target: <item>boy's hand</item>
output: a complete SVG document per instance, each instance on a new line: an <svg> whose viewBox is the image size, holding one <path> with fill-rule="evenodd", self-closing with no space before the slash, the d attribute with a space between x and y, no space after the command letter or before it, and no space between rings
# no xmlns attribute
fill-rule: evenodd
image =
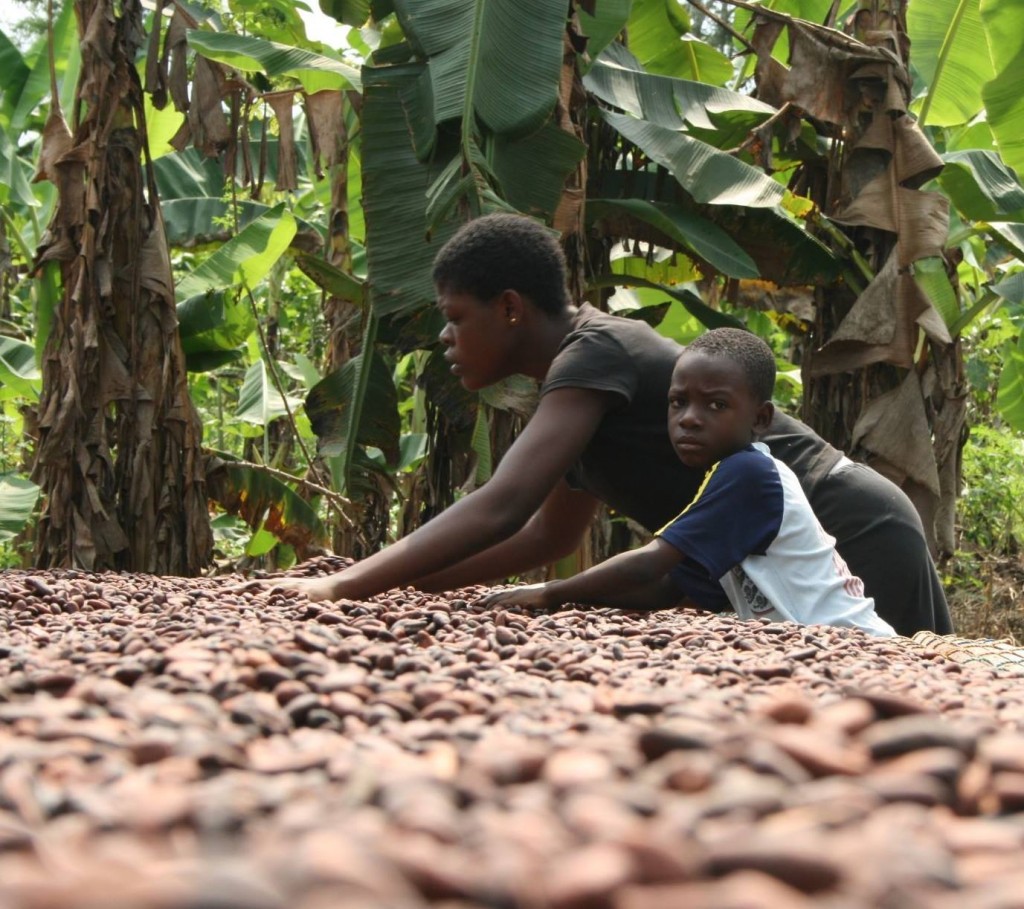
<svg viewBox="0 0 1024 909"><path fill-rule="evenodd" d="M499 605L514 605L534 609L550 609L560 605L551 597L549 585L544 583L516 587L511 589L490 593L480 598L477 602L481 605L488 608Z"/></svg>
<svg viewBox="0 0 1024 909"><path fill-rule="evenodd" d="M338 579L330 576L310 578L277 578L255 579L225 588L226 592L235 594L260 592L287 593L306 596L310 601L333 601L342 597L338 587Z"/></svg>

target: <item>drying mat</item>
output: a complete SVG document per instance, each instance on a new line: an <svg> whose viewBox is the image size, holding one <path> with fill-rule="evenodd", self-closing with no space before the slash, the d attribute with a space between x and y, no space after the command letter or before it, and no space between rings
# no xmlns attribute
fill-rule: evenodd
<svg viewBox="0 0 1024 909"><path fill-rule="evenodd" d="M955 662L967 664L985 664L999 671L1024 674L1024 647L1007 640L962 638L955 635L939 635L929 631L919 631L909 640L914 644L935 652Z"/></svg>

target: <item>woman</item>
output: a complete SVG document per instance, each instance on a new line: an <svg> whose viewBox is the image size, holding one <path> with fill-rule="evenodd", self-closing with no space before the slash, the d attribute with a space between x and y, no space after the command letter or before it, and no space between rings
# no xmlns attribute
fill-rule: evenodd
<svg viewBox="0 0 1024 909"><path fill-rule="evenodd" d="M524 217L497 213L466 224L437 255L433 275L446 325L440 335L451 370L468 390L479 390L517 372L542 382L539 407L487 483L402 540L339 573L324 578L275 580L266 583L319 599L361 599L401 585L437 591L499 580L552 562L576 551L601 501L653 531L674 517L675 503L692 498L703 474L680 463L667 437L665 410L670 377L681 347L639 322L602 313L588 304L574 305L567 292L564 260L558 244L542 226ZM761 440L796 473L818 517L855 575L860 576L880 615L904 635L923 629L951 631L944 595L926 546L922 525L906 495L867 466L853 464L798 421L779 414Z"/></svg>

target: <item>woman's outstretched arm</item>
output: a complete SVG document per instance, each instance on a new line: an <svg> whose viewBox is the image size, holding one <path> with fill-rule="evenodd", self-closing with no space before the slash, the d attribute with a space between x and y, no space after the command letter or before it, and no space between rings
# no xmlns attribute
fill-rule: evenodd
<svg viewBox="0 0 1024 909"><path fill-rule="evenodd" d="M256 585L304 593L312 599L365 598L395 587L407 586L418 580L443 579L441 573L515 536L539 510L585 448L614 399L610 393L578 388L562 388L544 394L533 417L502 459L491 480L406 537L345 570L323 578L300 578L250 582L247 588Z"/></svg>

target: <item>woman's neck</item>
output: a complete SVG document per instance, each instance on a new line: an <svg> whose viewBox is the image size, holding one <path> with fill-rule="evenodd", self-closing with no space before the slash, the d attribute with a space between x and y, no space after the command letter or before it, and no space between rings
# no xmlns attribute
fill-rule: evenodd
<svg viewBox="0 0 1024 909"><path fill-rule="evenodd" d="M569 304L558 314L550 317L541 312L535 324L535 329L531 335L522 373L539 381L543 381L566 335L573 329L578 310L575 305Z"/></svg>

